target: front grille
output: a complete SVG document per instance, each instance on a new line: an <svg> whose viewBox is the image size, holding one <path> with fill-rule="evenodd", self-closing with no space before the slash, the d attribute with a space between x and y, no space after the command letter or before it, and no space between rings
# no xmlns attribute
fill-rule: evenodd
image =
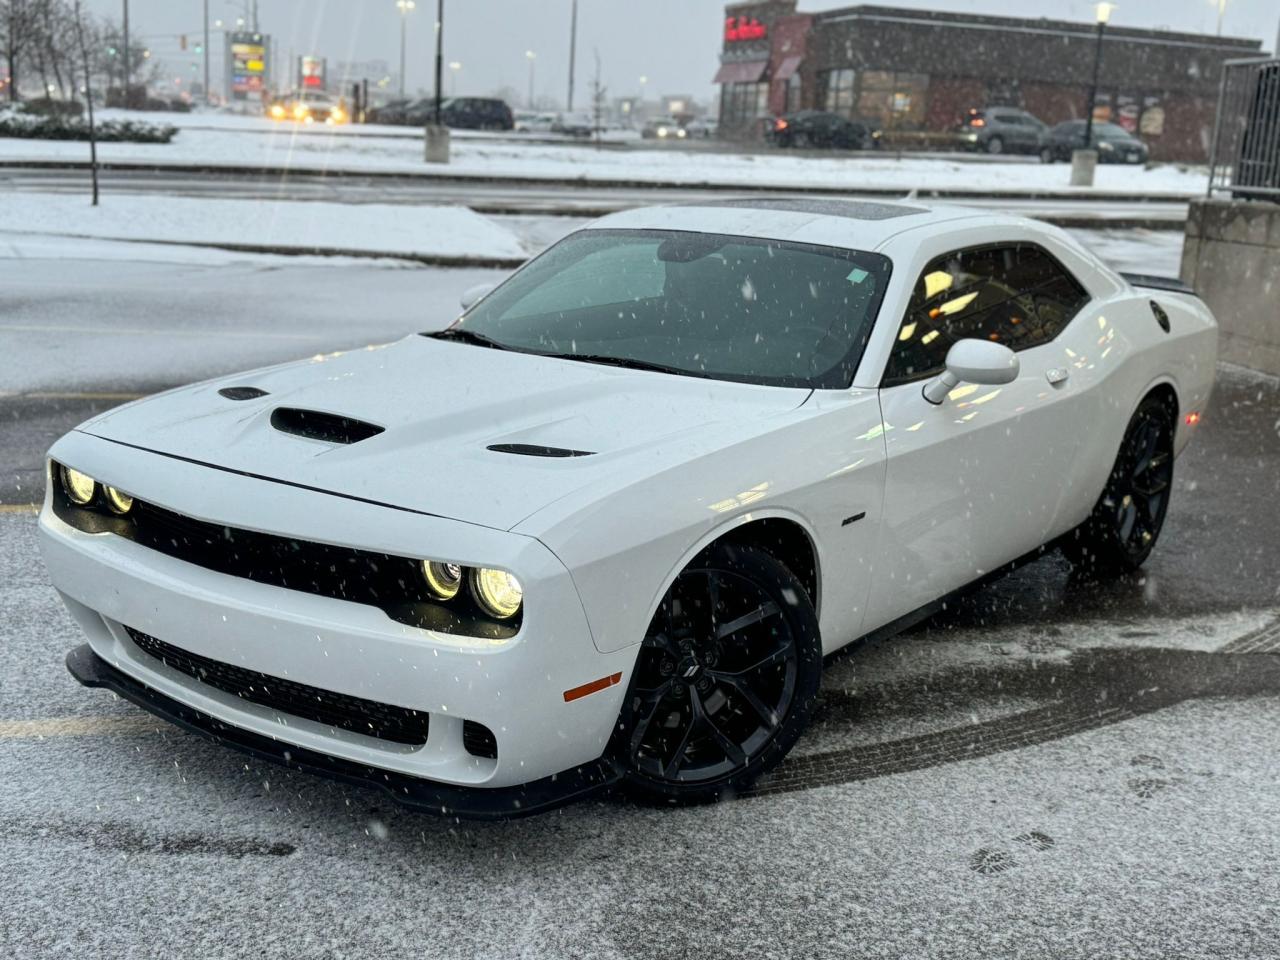
<svg viewBox="0 0 1280 960"><path fill-rule="evenodd" d="M427 741L430 714L333 692L239 667L186 651L127 626L127 633L139 649L168 666L199 681L253 703L332 727L402 744L421 745Z"/></svg>

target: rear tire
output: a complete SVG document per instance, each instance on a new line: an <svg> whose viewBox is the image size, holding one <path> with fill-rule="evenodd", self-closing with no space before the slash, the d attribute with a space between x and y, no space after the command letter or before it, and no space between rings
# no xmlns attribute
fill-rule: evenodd
<svg viewBox="0 0 1280 960"><path fill-rule="evenodd" d="M638 656L610 751L624 770L624 785L630 794L645 800L670 803L713 802L742 791L782 760L807 726L821 677L822 650L814 607L798 578L772 555L753 547L718 543L694 560L677 578L658 607Z"/></svg>
<svg viewBox="0 0 1280 960"><path fill-rule="evenodd" d="M1146 397L1131 418L1106 487L1088 520L1063 538L1060 544L1062 551L1077 569L1100 578L1125 574L1138 569L1149 556L1157 541L1167 512L1173 477L1173 441L1177 414L1173 404L1166 396L1157 394Z"/></svg>
<svg viewBox="0 0 1280 960"><path fill-rule="evenodd" d="M1056 158L1052 148L1045 147L1040 150L1039 154L1041 162L1045 164L1051 164L1055 162Z"/></svg>

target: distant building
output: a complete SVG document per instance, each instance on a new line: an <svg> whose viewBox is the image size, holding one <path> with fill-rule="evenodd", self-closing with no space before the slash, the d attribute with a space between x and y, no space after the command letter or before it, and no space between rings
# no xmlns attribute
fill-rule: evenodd
<svg viewBox="0 0 1280 960"><path fill-rule="evenodd" d="M1050 124L1084 116L1094 61L1096 26L1091 23L935 12L879 6L856 6L814 14L796 14L796 0L768 0L726 6L720 68L714 80L721 88L720 135L743 138L759 137L768 118L800 108L824 109L873 121L890 133L955 129L968 109L990 105L1020 106ZM1153 159L1201 162L1207 159L1222 61L1260 54L1262 41L1108 26L1105 35L1096 115L1136 131L1151 147Z"/></svg>

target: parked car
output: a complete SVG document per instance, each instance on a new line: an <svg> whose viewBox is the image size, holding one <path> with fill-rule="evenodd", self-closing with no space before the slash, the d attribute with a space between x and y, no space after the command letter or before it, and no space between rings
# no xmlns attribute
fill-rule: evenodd
<svg viewBox="0 0 1280 960"><path fill-rule="evenodd" d="M805 110L775 118L766 130L766 140L778 147L816 147L866 150L878 147L881 134L878 128L868 121L848 118L836 113L812 110Z"/></svg>
<svg viewBox="0 0 1280 960"><path fill-rule="evenodd" d="M551 128L552 132L575 137L590 137L594 133L596 124L595 117L592 113L585 111L555 113Z"/></svg>
<svg viewBox="0 0 1280 960"><path fill-rule="evenodd" d="M38 530L46 573L87 637L67 658L73 676L260 760L378 787L400 804L451 817L520 817L618 784L650 800L694 802L738 794L782 760L811 721L826 654L920 621L949 597L1055 545L1095 580L1129 575L1158 544L1178 456L1192 438L1215 379L1216 325L1208 307L1178 283L1120 276L1062 231L1018 217L923 204L759 197L633 210L606 217L554 244L494 289L468 291L461 318L445 330L185 386L93 416L52 446Z"/></svg>
<svg viewBox="0 0 1280 960"><path fill-rule="evenodd" d="M1044 136L1048 129L1046 124L1027 111L1011 107L996 106L969 110L961 128L962 144L969 149L979 150L992 154L1010 153L1035 155L1040 152Z"/></svg>
<svg viewBox="0 0 1280 960"><path fill-rule="evenodd" d="M687 123L684 128L689 138L702 139L715 139L718 135L718 121L713 118L697 118Z"/></svg>
<svg viewBox="0 0 1280 960"><path fill-rule="evenodd" d="M457 97L444 100L441 106L441 122L449 128L487 130L513 130L515 125L514 116L509 106L504 101L494 98ZM434 119L435 103L434 98L426 98L410 106L405 112L405 122L417 126L424 126Z"/></svg>
<svg viewBox="0 0 1280 960"><path fill-rule="evenodd" d="M1091 144L1097 150L1099 163L1126 163L1133 164L1146 163L1150 155L1148 146L1133 134L1116 124L1107 122L1102 123L1094 122ZM1057 161L1070 161L1073 150L1085 148L1086 120L1072 120L1057 125L1049 131L1041 148L1041 159L1048 164Z"/></svg>
<svg viewBox="0 0 1280 960"><path fill-rule="evenodd" d="M677 118L669 116L661 116L648 119L641 130L641 137L647 139L686 139L689 133L681 124Z"/></svg>
<svg viewBox="0 0 1280 960"><path fill-rule="evenodd" d="M406 99L394 99L380 106L373 107L366 111L365 118L366 123L393 124L402 123L405 110L413 101Z"/></svg>

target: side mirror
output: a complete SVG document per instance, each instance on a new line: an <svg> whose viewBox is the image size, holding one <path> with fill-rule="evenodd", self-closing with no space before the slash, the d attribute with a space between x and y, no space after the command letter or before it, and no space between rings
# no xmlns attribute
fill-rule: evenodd
<svg viewBox="0 0 1280 960"><path fill-rule="evenodd" d="M946 367L943 373L926 383L923 389L924 398L931 404L940 405L950 392L962 382L986 385L997 385L1009 383L1019 377L1020 363L1015 352L1002 344L976 339L963 339L952 345L946 356Z"/></svg>
<svg viewBox="0 0 1280 960"><path fill-rule="evenodd" d="M469 310L473 305L493 290L498 285L493 283L484 283L472 287L466 290L461 296L460 301L460 305L463 311Z"/></svg>

